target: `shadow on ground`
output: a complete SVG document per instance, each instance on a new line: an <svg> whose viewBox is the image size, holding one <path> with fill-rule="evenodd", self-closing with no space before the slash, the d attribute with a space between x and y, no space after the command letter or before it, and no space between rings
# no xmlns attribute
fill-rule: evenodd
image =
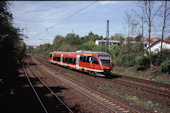
<svg viewBox="0 0 170 113"><path fill-rule="evenodd" d="M5 77L4 78L1 74L0 79L0 105L1 107L0 112L3 113L44 113L44 111L33 91L30 87L29 83L26 77L26 76L23 75L23 71L20 71L20 73L17 73L17 75L11 77L11 75L5 75ZM61 102L57 100L54 96L51 96L49 91L47 90L45 86L41 87L36 86L36 91L38 91L42 100L47 102L45 104L45 106L49 109L47 109L49 113L55 113L53 112L60 113L68 113L68 111ZM64 91L62 90L67 90L66 88L58 86L54 87L49 87L54 91L52 92L58 93ZM75 112L82 112L82 110L79 105L76 105L70 108ZM36 78L30 78L30 79L33 83L35 85L39 83L39 80ZM64 97L62 96L58 97L62 100L64 100ZM49 102L45 100L50 100L48 99L52 100ZM22 70L22 66L19 68ZM33 65L37 65L35 64L30 64ZM22 76L22 77L20 76L21 74Z"/></svg>

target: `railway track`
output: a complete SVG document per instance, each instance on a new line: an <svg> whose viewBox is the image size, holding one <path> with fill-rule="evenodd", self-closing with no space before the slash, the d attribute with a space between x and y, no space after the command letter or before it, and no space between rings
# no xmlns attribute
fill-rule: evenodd
<svg viewBox="0 0 170 113"><path fill-rule="evenodd" d="M60 73L57 73L61 76L56 76L56 70L51 68L52 69L46 69L48 68L41 65L36 65L38 66L44 71L48 74L52 75L65 84L69 85L71 87L75 90L83 95L92 101L93 101L93 105L95 103L100 106L104 109L98 108L100 112L106 112L111 113L109 112L118 113L138 113L140 112L128 106L123 104L116 100L113 100L113 99L106 96L90 88L89 88L86 86Z"/></svg>
<svg viewBox="0 0 170 113"><path fill-rule="evenodd" d="M31 87L37 98L43 109L45 113L52 113L53 111L51 112L51 110L56 109L56 112L66 113L65 112L73 113L73 112L59 97L55 94L51 88L47 86L47 85L39 76L31 67L27 61L25 65L23 62L23 67L24 73L29 83L29 84ZM37 85L40 87L44 86L50 95L54 98L55 98L55 102L59 109L53 108L54 109L48 108L46 106L47 104L51 102L46 102L51 100L44 99L42 96L42 92L38 91L40 89L36 88L38 87L34 85L34 83L30 78L30 76L35 77L36 77L39 82L40 84L41 82L41 85ZM32 74L30 74L31 71ZM29 69L29 72L28 71Z"/></svg>
<svg viewBox="0 0 170 113"><path fill-rule="evenodd" d="M142 79L135 78L121 75L116 75L117 76L121 76L117 79L104 79L99 77L100 81L102 83L104 83L112 85L113 87L117 86L123 89L124 90L129 92L140 97L154 100L162 104L170 106L170 86L169 84L154 82L155 81L150 81ZM48 60L44 58L40 57L41 58L48 62ZM77 72L69 71L72 73L79 73ZM115 75L111 74L114 76L116 76Z"/></svg>

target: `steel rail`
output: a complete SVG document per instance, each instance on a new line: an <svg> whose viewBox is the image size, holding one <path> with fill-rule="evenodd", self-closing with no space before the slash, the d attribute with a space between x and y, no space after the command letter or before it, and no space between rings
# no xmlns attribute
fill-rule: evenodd
<svg viewBox="0 0 170 113"><path fill-rule="evenodd" d="M97 91L95 91L95 90L88 87L84 85L83 85L76 81L66 76L62 73L59 73L64 76L65 79L72 81L72 82L77 84L82 87L83 87L89 91L91 91L96 94L100 95L100 96L112 101L118 103L120 105L124 106L130 110L133 111L135 111L135 113L139 113L140 112L136 110L118 101L106 96L103 94ZM55 71L57 70L51 69ZM100 104L101 104L101 103L100 102ZM109 107L109 109L110 109L110 108Z"/></svg>
<svg viewBox="0 0 170 113"><path fill-rule="evenodd" d="M163 102L164 103L161 99L160 100L159 97L167 97L165 98L169 97L169 92L168 91L170 90L166 89L166 91L167 92L163 92L161 91L165 90L164 88L163 90L160 88L156 88L156 86L152 87L150 87L150 85L152 85L151 83L148 83L148 81L141 79L145 82L147 82L145 83L149 85L149 86L146 85L142 85L139 83L135 83L131 81L125 81L128 85L129 84L127 87L134 86L130 84L133 84L131 83L135 84L135 88L137 88L135 90L143 92L144 90L144 94L148 95L148 93L150 97L151 96L150 98L152 98L152 95L154 95L158 97L158 98L158 99L152 99L154 100L161 103ZM121 86L122 84L125 85L125 83L123 81L125 80L119 80L118 78L117 82L119 83L119 81ZM41 56L39 57L46 61L49 61ZM113 81L109 80L106 80L106 81L111 83ZM135 78L129 77L133 80L133 79L137 79ZM160 92L159 93L155 93L158 91L160 90ZM123 75L121 75L124 77L127 77ZM159 86L162 87L164 86ZM139 80L141 80L140 78ZM112 76L112 73L111 74ZM166 104L166 101L165 102Z"/></svg>
<svg viewBox="0 0 170 113"><path fill-rule="evenodd" d="M25 75L26 76L29 83L31 87L37 98L45 112L46 113L48 113L47 110L44 105L42 101L36 91L32 83L31 82L31 81L27 74L23 63L23 68Z"/></svg>
<svg viewBox="0 0 170 113"><path fill-rule="evenodd" d="M27 61L27 64L31 70L34 74L41 82L53 95L66 107L69 112L69 113L73 113L73 111L60 99L47 85L46 86L46 82L45 84L38 75L32 68Z"/></svg>
<svg viewBox="0 0 170 113"><path fill-rule="evenodd" d="M80 86L88 90L89 91L91 91L96 94L100 95L100 96L110 100L113 102L115 102L120 105L125 107L126 108L131 111L135 111L133 112L138 113L140 112L136 110L135 109L128 106L116 100L111 99L113 98L107 97L104 95L92 89L87 87L88 86L83 85L72 79L68 77L67 77L62 73L59 74L63 75L64 78L74 83L78 84L78 86ZM110 110L108 111L116 112L114 111L107 106L102 103L100 103L94 99L84 93L83 93L75 88L73 86L73 88L83 94L91 99L97 103L100 104L108 109ZM46 73L50 73L48 72L45 70ZM53 68L51 69L55 71L57 71L53 69ZM59 79L62 83L63 81Z"/></svg>

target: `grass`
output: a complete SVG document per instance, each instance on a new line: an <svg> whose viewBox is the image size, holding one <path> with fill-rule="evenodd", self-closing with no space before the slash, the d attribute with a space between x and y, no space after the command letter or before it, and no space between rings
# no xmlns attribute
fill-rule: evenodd
<svg viewBox="0 0 170 113"><path fill-rule="evenodd" d="M158 82L169 83L170 85L170 80L160 79L154 79L154 81Z"/></svg>
<svg viewBox="0 0 170 113"><path fill-rule="evenodd" d="M148 80L151 80L157 82L165 83L169 83L170 85L170 80L164 79L158 79L152 76L148 76L147 78L144 78L142 74L137 73L133 72L131 72L128 70L122 71L118 71L115 70L111 72L115 74L120 74L132 77L136 78L140 78ZM165 75L164 74L164 76L165 76Z"/></svg>
<svg viewBox="0 0 170 113"><path fill-rule="evenodd" d="M123 74L121 72L117 71L113 70L115 71L112 71L112 73L117 74Z"/></svg>
<svg viewBox="0 0 170 113"><path fill-rule="evenodd" d="M114 74L123 74L124 75L133 77L138 78L141 76L138 74L126 72L114 71L116 70L112 71Z"/></svg>
<svg viewBox="0 0 170 113"><path fill-rule="evenodd" d="M134 77L135 78L139 78L140 76L141 75L137 74L127 72L127 73L124 74L127 76Z"/></svg>
<svg viewBox="0 0 170 113"><path fill-rule="evenodd" d="M141 98L126 92L124 90L118 89L114 87L108 86L103 86L99 84L95 83L99 89L100 89L109 93L113 94L122 98L130 102L131 103L135 104L146 109L153 111L153 112L166 113L170 112L170 110L169 106L163 105L153 101L154 100L149 100Z"/></svg>
<svg viewBox="0 0 170 113"><path fill-rule="evenodd" d="M76 75L71 73L65 73L66 75L72 77L72 78L76 78Z"/></svg>
<svg viewBox="0 0 170 113"><path fill-rule="evenodd" d="M65 73L66 75L72 78L74 78L81 81L84 81L84 79L77 77L78 76L72 73Z"/></svg>

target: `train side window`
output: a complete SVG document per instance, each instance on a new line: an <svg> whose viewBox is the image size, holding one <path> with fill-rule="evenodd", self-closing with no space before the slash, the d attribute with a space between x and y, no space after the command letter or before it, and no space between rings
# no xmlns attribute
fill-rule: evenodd
<svg viewBox="0 0 170 113"><path fill-rule="evenodd" d="M91 57L92 56L86 56L85 61L85 62L89 62L87 63L91 62L89 61Z"/></svg>
<svg viewBox="0 0 170 113"><path fill-rule="evenodd" d="M69 58L69 63L72 63L72 58Z"/></svg>
<svg viewBox="0 0 170 113"><path fill-rule="evenodd" d="M93 56L92 57L92 63L99 64L98 60Z"/></svg>
<svg viewBox="0 0 170 113"><path fill-rule="evenodd" d="M69 63L74 64L76 63L76 59L72 58L68 58L69 60L68 59Z"/></svg>
<svg viewBox="0 0 170 113"><path fill-rule="evenodd" d="M68 58L65 58L65 61L68 63L69 62Z"/></svg>
<svg viewBox="0 0 170 113"><path fill-rule="evenodd" d="M73 59L73 64L76 64L76 59Z"/></svg>
<svg viewBox="0 0 170 113"><path fill-rule="evenodd" d="M49 56L51 59L52 55L52 54L50 54Z"/></svg>
<svg viewBox="0 0 170 113"><path fill-rule="evenodd" d="M65 60L65 57L63 57L63 62L67 62Z"/></svg>
<svg viewBox="0 0 170 113"><path fill-rule="evenodd" d="M80 62L84 61L83 60L83 56L81 54L80 58Z"/></svg>
<svg viewBox="0 0 170 113"><path fill-rule="evenodd" d="M53 57L53 60L56 60L56 57Z"/></svg>
<svg viewBox="0 0 170 113"><path fill-rule="evenodd" d="M63 62L67 62L67 58L65 57Z"/></svg>
<svg viewBox="0 0 170 113"><path fill-rule="evenodd" d="M80 62L84 62L85 60L85 56L82 56L81 54L80 58Z"/></svg>
<svg viewBox="0 0 170 113"><path fill-rule="evenodd" d="M59 61L60 61L60 57L57 57L56 60Z"/></svg>

